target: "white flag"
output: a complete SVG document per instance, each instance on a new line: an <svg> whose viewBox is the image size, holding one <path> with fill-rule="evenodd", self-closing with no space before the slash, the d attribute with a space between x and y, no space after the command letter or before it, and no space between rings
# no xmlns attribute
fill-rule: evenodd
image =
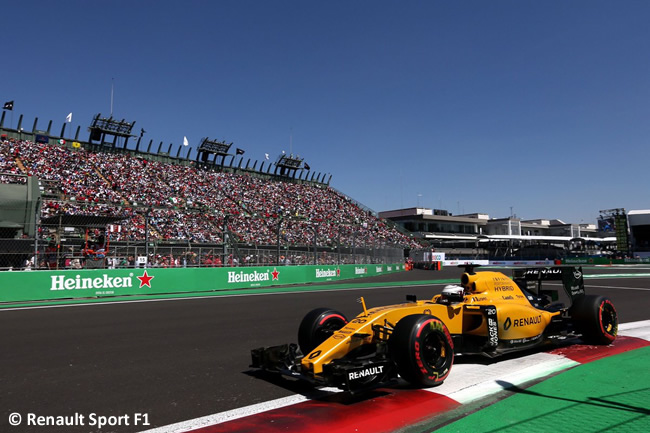
<svg viewBox="0 0 650 433"><path fill-rule="evenodd" d="M188 140L186 136L184 136L183 144L184 146L188 146L189 144Z"/></svg>
<svg viewBox="0 0 650 433"><path fill-rule="evenodd" d="M66 122L71 123L72 119L72 113L69 113L66 118Z"/></svg>

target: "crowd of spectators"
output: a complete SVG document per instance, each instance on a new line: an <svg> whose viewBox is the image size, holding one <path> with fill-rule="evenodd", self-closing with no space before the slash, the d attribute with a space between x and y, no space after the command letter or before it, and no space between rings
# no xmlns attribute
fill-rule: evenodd
<svg viewBox="0 0 650 433"><path fill-rule="evenodd" d="M0 148L0 183L18 183L22 184L26 183L24 175L25 175L16 163L16 147L9 142L3 140L3 144Z"/></svg>
<svg viewBox="0 0 650 433"><path fill-rule="evenodd" d="M345 196L325 185L293 182L277 178L267 179L249 174L226 173L198 167L194 164L165 163L126 153L94 152L57 145L10 139L3 141L0 151L0 173L21 173L48 181L49 194L42 208L42 217L61 214L121 216L120 230L113 234L115 240L144 240L147 225L150 239L204 243L223 243L225 230L239 243L254 245L274 245L279 241L285 245L387 245L416 246L415 242Z"/></svg>

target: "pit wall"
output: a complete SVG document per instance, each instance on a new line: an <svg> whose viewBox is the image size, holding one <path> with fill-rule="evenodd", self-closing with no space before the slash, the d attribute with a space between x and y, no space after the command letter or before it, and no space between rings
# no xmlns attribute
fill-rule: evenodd
<svg viewBox="0 0 650 433"><path fill-rule="evenodd" d="M32 301L97 297L110 297L128 295L147 295L195 292L203 292L250 288L254 288L344 280L387 274L404 271L404 264L376 265L284 266L212 268L154 268L41 271L0 272L0 302Z"/></svg>

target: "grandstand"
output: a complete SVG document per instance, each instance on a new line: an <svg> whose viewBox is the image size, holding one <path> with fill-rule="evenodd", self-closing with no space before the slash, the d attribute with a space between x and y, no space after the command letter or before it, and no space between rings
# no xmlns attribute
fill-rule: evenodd
<svg viewBox="0 0 650 433"><path fill-rule="evenodd" d="M412 238L325 183L325 175L301 175L294 166L291 172L272 173L270 166L263 170L202 163L181 158L164 157L123 147L98 145L88 142L72 142L50 136L38 142L21 131L2 129L3 134L0 149L0 183L25 183L28 177L39 179L42 200L37 219L41 222L34 236L33 257L10 263L12 268L73 268L82 266L92 243L101 235L109 252L104 261L105 266L135 266L146 261L151 266L193 266L328 263L385 263L403 261L405 249L420 246ZM98 217L111 218L105 232L91 221ZM29 237L17 227L13 239Z"/></svg>
<svg viewBox="0 0 650 433"><path fill-rule="evenodd" d="M181 156L181 146L174 158L171 143L165 152L161 141L153 153L153 140L143 146L142 132L130 149L127 145L134 123L95 115L87 142L80 139L78 127L73 139L65 137L65 123L59 136L51 134L51 121L46 130L37 130L38 118L31 131L23 131L21 115L16 129L4 127L5 111L0 119L0 196L12 186L15 196L21 184L32 192L35 178L41 194L37 201L17 209L0 209L0 269L58 269L87 267L174 266L222 266L299 264L400 263L412 248L444 252L451 258L556 258L576 254L583 255L590 249L611 249L612 238L593 238L595 227L544 220L522 221L516 218L492 219L482 214L458 215L425 209L404 209L378 214L330 186L331 175L313 172L299 155L281 153L275 163L244 161L244 149L231 150L233 143L203 137L195 160ZM24 215L5 219L4 215Z"/></svg>

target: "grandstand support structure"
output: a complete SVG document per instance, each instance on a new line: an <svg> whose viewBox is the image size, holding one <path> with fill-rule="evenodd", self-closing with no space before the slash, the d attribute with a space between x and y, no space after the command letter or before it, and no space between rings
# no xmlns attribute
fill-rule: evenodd
<svg viewBox="0 0 650 433"><path fill-rule="evenodd" d="M353 263L356 264L357 264L356 256L357 254L357 250L356 252L357 246L356 241L359 233L356 230L352 232L352 247Z"/></svg>
<svg viewBox="0 0 650 433"><path fill-rule="evenodd" d="M307 229L313 233L313 264L315 265L317 264L318 252L317 247L318 231L318 227L317 223L312 225L307 225Z"/></svg>
<svg viewBox="0 0 650 433"><path fill-rule="evenodd" d="M71 138L75 141L78 141L81 127L80 125L77 125L77 128L73 138ZM60 137L63 139L65 136L65 132L67 123L65 122L64 122L61 130ZM51 125L51 120L50 123L48 127L48 136L50 131Z"/></svg>
<svg viewBox="0 0 650 433"><path fill-rule="evenodd" d="M222 263L227 263L228 258L229 256L228 251L228 247L233 251L232 254L239 258L239 253L236 242L233 242L233 237L229 227L229 220L234 215L226 214L224 216L222 233L223 241L223 254Z"/></svg>
<svg viewBox="0 0 650 433"><path fill-rule="evenodd" d="M277 248L276 261L276 265L280 266L281 248L280 240L282 223L284 222L284 218L280 216L278 219L277 224L277 235L276 240Z"/></svg>
<svg viewBox="0 0 650 433"><path fill-rule="evenodd" d="M147 258L145 262L144 267L146 268L148 264L149 252L149 221L151 212L151 208L146 208L145 213L144 211L145 229L145 257Z"/></svg>

